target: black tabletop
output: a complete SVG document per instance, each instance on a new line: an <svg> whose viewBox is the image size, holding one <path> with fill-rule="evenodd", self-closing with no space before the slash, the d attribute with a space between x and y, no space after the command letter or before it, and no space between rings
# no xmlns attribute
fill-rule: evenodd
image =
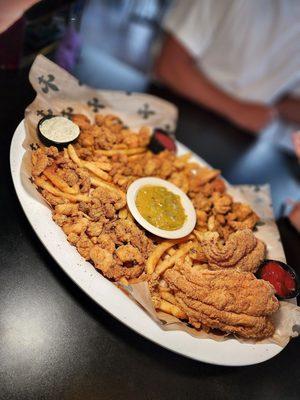
<svg viewBox="0 0 300 400"><path fill-rule="evenodd" d="M117 321L86 296L63 272L43 247L24 216L15 194L9 170L9 146L15 128L22 117L25 106L34 97L25 73L1 73L0 126L0 180L0 263L0 399L200 399L299 399L300 389L300 374L298 364L300 341L295 339L276 357L260 365L236 368L220 367L193 361L174 354L144 339ZM161 89L151 88L152 92L175 102L179 108L180 113L177 138L216 167L222 169L224 176L233 183L271 183L274 205L278 214L282 201L288 196L295 196L299 187L299 170L296 160L271 145L259 144L256 139L240 131L214 115ZM283 217L278 223L289 263L299 270L299 237Z"/></svg>

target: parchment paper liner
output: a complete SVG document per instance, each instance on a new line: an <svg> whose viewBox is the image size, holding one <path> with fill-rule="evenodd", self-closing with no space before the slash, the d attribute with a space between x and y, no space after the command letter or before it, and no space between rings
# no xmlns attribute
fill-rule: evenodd
<svg viewBox="0 0 300 400"><path fill-rule="evenodd" d="M46 204L30 180L31 175L30 156L31 151L41 145L36 132L37 123L42 117L50 114L70 116L71 114L80 113L93 120L96 113L117 114L131 129L137 129L143 125L147 125L153 128L159 127L171 132L175 130L177 119L177 110L175 106L165 100L146 94L98 90L83 85L67 72L40 54L35 60L29 74L30 81L37 94L35 100L26 108L25 115L26 136L23 145L26 150L22 164L22 182L29 194L40 202ZM256 236L264 240L267 245L269 258L285 261L285 258L278 230L275 223L271 205L271 199L268 185L258 186L245 186L233 187L228 184L228 191L236 200L248 203L261 216L261 221L257 227ZM174 317L164 313L155 311L152 304L147 284L143 282L123 288L131 298L144 308L154 321L160 325L163 330L182 330L194 336L201 338L210 338L214 340L223 341L232 336L225 335L221 336L196 330ZM300 307L285 301L281 303L280 309L273 317L276 327L276 331L273 337L257 343L275 343L281 346L285 346L291 337L298 336L300 323ZM252 343L238 338L242 342Z"/></svg>

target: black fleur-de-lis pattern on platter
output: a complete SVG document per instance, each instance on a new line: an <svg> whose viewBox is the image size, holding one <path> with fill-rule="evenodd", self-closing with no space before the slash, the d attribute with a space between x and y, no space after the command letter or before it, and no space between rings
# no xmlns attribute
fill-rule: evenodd
<svg viewBox="0 0 300 400"><path fill-rule="evenodd" d="M54 75L50 74L48 74L46 79L43 74L39 77L38 78L38 82L42 88L42 90L44 93L48 93L50 90L55 91L59 91L58 85L54 84L55 79Z"/></svg>
<svg viewBox="0 0 300 400"><path fill-rule="evenodd" d="M100 108L101 109L105 108L105 105L100 103L98 98L95 97L93 98L92 99L87 101L87 105L92 108L93 113L94 112L98 112Z"/></svg>
<svg viewBox="0 0 300 400"><path fill-rule="evenodd" d="M61 115L70 119L71 119L71 118L74 114L74 109L71 107L67 107L67 108L62 110L61 113Z"/></svg>
<svg viewBox="0 0 300 400"><path fill-rule="evenodd" d="M38 149L39 147L40 149L40 145L37 143L32 143L29 145L32 151L34 151Z"/></svg>
<svg viewBox="0 0 300 400"><path fill-rule="evenodd" d="M143 119L148 119L150 115L155 115L156 113L155 111L150 109L150 107L148 103L145 103L142 108L138 109L137 113L142 116Z"/></svg>
<svg viewBox="0 0 300 400"><path fill-rule="evenodd" d="M46 110L47 111L43 110L37 110L36 113L37 116L45 117L49 117L53 115L53 111L50 109Z"/></svg>

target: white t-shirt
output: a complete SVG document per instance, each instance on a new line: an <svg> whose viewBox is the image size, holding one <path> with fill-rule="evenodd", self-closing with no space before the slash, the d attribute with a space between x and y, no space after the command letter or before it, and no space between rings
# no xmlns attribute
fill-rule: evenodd
<svg viewBox="0 0 300 400"><path fill-rule="evenodd" d="M217 85L228 93L243 100L256 101L270 104L283 94L290 93L300 96L300 0L177 0L166 17L164 24L165 29L176 37L197 61L200 69Z"/></svg>

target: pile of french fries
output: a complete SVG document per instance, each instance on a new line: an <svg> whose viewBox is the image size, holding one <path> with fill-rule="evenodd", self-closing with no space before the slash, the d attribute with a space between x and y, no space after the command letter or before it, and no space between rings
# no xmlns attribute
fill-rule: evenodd
<svg viewBox="0 0 300 400"><path fill-rule="evenodd" d="M73 145L69 144L67 149L64 149L64 156L71 159L78 167L83 168L87 171L90 177L91 185L95 187L102 187L112 191L115 191L125 198L125 193L119 188L110 182L110 177L107 172L111 169L111 165L105 162L91 161L86 161L79 158ZM49 167L43 171L41 176L35 178L35 184L39 187L46 190L55 196L68 200L71 202L79 202L83 201L87 202L92 201L88 194L80 194L79 187L75 185L71 187L54 172L53 168ZM114 154L118 154L115 152L120 152L124 153L124 151L130 152L135 149L129 149L125 150L114 150Z"/></svg>

